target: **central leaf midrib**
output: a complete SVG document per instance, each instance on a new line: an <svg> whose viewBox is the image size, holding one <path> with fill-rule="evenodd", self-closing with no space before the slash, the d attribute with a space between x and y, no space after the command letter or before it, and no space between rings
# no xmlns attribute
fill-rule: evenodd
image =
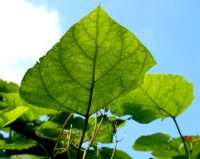
<svg viewBox="0 0 200 159"><path fill-rule="evenodd" d="M92 102L93 93L95 81L95 77L96 65L96 61L98 50L98 41L97 43L98 39L98 26L99 12L99 6L98 9L97 13L96 17L97 15L96 22L96 36L95 41L96 39L95 46L96 44L95 48L96 46L95 52L93 64L92 79L92 84L90 90L90 95L89 99L88 106L86 114L86 116L89 116L90 109Z"/></svg>

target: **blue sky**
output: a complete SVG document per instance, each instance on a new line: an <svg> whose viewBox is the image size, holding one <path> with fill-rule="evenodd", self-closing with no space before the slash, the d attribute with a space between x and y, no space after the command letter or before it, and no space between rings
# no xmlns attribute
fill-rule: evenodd
<svg viewBox="0 0 200 159"><path fill-rule="evenodd" d="M31 17L34 14L39 17L45 17L39 21L34 21L27 33L32 32L34 33L26 37L26 41L22 41L23 45L26 45L26 42L33 40L34 34L40 31L39 35L34 38L42 37L40 42L38 45L36 40L31 43L36 45L38 49L34 50L40 53L36 55L30 51L30 53L25 50L22 54L14 53L9 53L14 58L18 58L12 64L7 56L3 53L0 46L1 57L5 57L0 66L3 67L10 67L12 76L3 76L2 78L12 81L14 73L17 72L18 78L15 82L19 82L22 77L24 72L35 63L39 56L42 56L59 38L67 29L95 8L100 3L103 8L111 17L136 35L151 52L157 61L158 64L152 68L149 72L154 73L164 73L179 74L181 75L194 84L195 93L194 91L195 98L191 106L182 114L177 119L179 124L184 135L199 135L200 133L199 117L200 109L200 82L199 78L200 68L200 8L200 1L198 0L145 0L88 0L30 0L17 0L25 3L29 3L35 10L30 13L28 10L24 10L24 14ZM149 124L142 125L132 121L128 121L126 127L119 132L119 138L125 136L124 140L120 142L118 148L123 150L130 154L135 159L146 159L151 156L147 153L142 153L134 151L131 147L135 139L142 135L146 135L158 132L162 132L167 133L174 137L178 137L178 134L173 123L169 118L163 121L157 120ZM38 26L43 28L38 31L34 29ZM42 32L44 33L47 28L52 28L43 35ZM22 23L27 24L22 18ZM14 12L11 8L8 12ZM9 28L4 29L9 32ZM0 74L4 71L0 69ZM41 45L45 45L44 49ZM38 10L42 11L37 13ZM49 43L46 42L48 39ZM6 18L7 14L4 17Z"/></svg>

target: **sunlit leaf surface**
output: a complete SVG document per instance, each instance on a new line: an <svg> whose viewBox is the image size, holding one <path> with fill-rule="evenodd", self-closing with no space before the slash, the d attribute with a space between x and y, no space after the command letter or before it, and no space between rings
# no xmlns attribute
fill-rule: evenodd
<svg viewBox="0 0 200 159"><path fill-rule="evenodd" d="M22 81L20 92L22 97L27 101L35 105L43 107L61 110L69 110L84 115L90 115L109 104L116 99L125 93L137 87L143 78L144 73L152 67L156 63L150 53L136 37L136 36L110 18L99 5L97 8L69 29L55 46L44 56L30 69L26 73Z"/></svg>
<svg viewBox="0 0 200 159"><path fill-rule="evenodd" d="M118 100L111 104L111 112L115 114L120 116L127 115L132 115L132 118L137 121L143 123L147 123L159 118L163 119L167 117L175 117L182 113L191 103L193 99L193 85L185 80L184 78L178 75L153 74L147 74L144 79L144 83L138 88L129 93Z"/></svg>

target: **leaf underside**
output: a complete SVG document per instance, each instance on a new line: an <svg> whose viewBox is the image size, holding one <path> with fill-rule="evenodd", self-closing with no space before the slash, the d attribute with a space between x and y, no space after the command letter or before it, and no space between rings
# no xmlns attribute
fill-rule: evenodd
<svg viewBox="0 0 200 159"><path fill-rule="evenodd" d="M38 106L62 110L69 110L85 116L90 115L102 108L106 106L126 92L135 88L136 88L143 78L144 73L152 67L156 63L151 54L150 53L133 34L110 18L99 5L97 8L69 29L55 46L44 56L30 69L26 73L22 81L20 90L22 98L31 103Z"/></svg>
<svg viewBox="0 0 200 159"><path fill-rule="evenodd" d="M132 91L125 96L120 98L111 104L111 113L121 116L131 114L133 119L141 123L148 123L154 120L159 118L164 119L167 117L175 117L182 113L191 103L193 99L193 85L185 80L184 78L178 75L153 74L145 74L144 81L142 85L136 89Z"/></svg>

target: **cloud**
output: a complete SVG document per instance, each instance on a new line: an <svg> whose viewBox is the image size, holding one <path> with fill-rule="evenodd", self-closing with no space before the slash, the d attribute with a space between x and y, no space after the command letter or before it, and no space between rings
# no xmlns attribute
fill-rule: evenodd
<svg viewBox="0 0 200 159"><path fill-rule="evenodd" d="M45 5L35 6L25 0L2 0L0 3L0 78L4 80L11 81L19 83L27 69L33 66L36 61L48 51L54 43L58 41L60 37L60 27L59 23L58 14L55 10L48 10Z"/></svg>

